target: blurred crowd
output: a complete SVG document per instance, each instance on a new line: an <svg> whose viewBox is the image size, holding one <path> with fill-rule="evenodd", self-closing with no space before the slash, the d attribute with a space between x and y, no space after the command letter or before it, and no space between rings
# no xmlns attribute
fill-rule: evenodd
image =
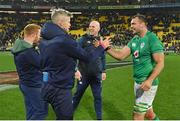
<svg viewBox="0 0 180 121"><path fill-rule="evenodd" d="M112 42L113 40L113 45L118 46L123 46L127 44L128 42L132 37L133 36L130 29L130 21L131 15L125 16L117 12L107 12L101 13L95 12L97 13L89 13L75 14L73 18L72 19L71 26L71 30L77 30L82 29L82 31L87 31L88 25L89 22L94 19L94 20L98 20L101 24L101 35L106 36L113 35ZM2 13L0 15L0 49L3 50L8 49L6 48L11 47L16 38L22 37L21 36L22 32L20 31L29 23L35 23L41 25L46 22L50 20L50 15L48 14L26 14L18 13L14 14ZM147 17L148 25L148 29L151 30L157 34L162 42L163 42L167 50L179 51L180 41L180 15L178 14L148 14ZM72 36L76 39L77 39L83 34L77 32L76 34L72 34Z"/></svg>
<svg viewBox="0 0 180 121"><path fill-rule="evenodd" d="M60 5L76 5L80 4L87 5L91 4L92 5L118 5L116 4L123 5L145 5L150 4L148 5L154 4L163 3L161 4L176 3L180 1L178 0L161 0L163 1L155 0L127 0L129 1L125 0L17 0L19 1L15 0L1 0L1 4L4 5L8 5L6 4L13 5L33 5L31 6L36 5L42 6L43 4L44 6L47 5L51 5L55 6Z"/></svg>

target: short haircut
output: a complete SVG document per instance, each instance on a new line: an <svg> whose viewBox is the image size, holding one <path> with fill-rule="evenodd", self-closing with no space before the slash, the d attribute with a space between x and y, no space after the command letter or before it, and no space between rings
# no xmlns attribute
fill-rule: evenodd
<svg viewBox="0 0 180 121"><path fill-rule="evenodd" d="M59 20L64 18L64 16L68 16L72 18L73 16L74 15L70 12L64 9L58 8L56 9L51 9L52 13L51 14L51 19L53 23L57 23Z"/></svg>
<svg viewBox="0 0 180 121"><path fill-rule="evenodd" d="M145 16L146 15L139 14L139 13L135 15L131 18L133 19L137 17L137 18L146 24L147 24L147 20Z"/></svg>
<svg viewBox="0 0 180 121"><path fill-rule="evenodd" d="M92 20L89 25L92 23L95 23L100 29L100 22L99 22L96 20Z"/></svg>
<svg viewBox="0 0 180 121"><path fill-rule="evenodd" d="M40 29L42 28L38 25L36 24L27 24L29 25L25 26L24 30L22 31L24 31L24 35L27 35L25 36L30 35L31 35L38 32L39 28Z"/></svg>

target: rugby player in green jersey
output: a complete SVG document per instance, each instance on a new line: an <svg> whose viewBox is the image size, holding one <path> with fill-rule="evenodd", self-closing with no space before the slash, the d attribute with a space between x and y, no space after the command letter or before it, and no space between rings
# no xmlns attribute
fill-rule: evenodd
<svg viewBox="0 0 180 121"><path fill-rule="evenodd" d="M108 40L102 41L99 43L105 48L106 48L108 54L109 54L113 57L119 60L123 60L124 59L130 55L132 55L133 63L134 75L135 85L134 83L135 98L136 96L133 115L133 119L136 120L143 120L146 118L150 120L158 120L158 118L154 112L153 111L152 104L155 97L159 82L158 77L158 76L163 69L164 65L164 57L163 46L161 42L156 35L152 32L148 31L146 24L145 16L138 14L134 16L133 15L131 22L131 29L133 30L133 34L135 34L135 35L130 41L127 46L126 46L120 51L110 48L110 43Z"/></svg>

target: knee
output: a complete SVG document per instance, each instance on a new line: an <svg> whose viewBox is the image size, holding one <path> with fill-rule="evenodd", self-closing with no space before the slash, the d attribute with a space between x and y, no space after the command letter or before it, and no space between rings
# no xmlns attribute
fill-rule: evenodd
<svg viewBox="0 0 180 121"><path fill-rule="evenodd" d="M134 113L133 118L133 120L144 120L144 115L146 114L142 113Z"/></svg>
<svg viewBox="0 0 180 121"><path fill-rule="evenodd" d="M99 91L94 91L93 94L95 100L101 100L102 96L101 97L101 92Z"/></svg>
<svg viewBox="0 0 180 121"><path fill-rule="evenodd" d="M156 114L152 111L147 111L146 115L145 116L146 118L150 120L154 119L155 115Z"/></svg>
<svg viewBox="0 0 180 121"><path fill-rule="evenodd" d="M101 95L97 94L94 94L94 100L97 101L101 101L102 99Z"/></svg>

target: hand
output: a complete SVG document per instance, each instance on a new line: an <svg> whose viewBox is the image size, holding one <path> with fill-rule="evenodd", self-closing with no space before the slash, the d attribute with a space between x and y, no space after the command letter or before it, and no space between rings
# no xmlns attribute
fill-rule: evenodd
<svg viewBox="0 0 180 121"><path fill-rule="evenodd" d="M75 73L75 79L80 80L81 80L82 75L81 74L79 70L78 69Z"/></svg>
<svg viewBox="0 0 180 121"><path fill-rule="evenodd" d="M102 73L102 80L105 80L106 78L106 73Z"/></svg>
<svg viewBox="0 0 180 121"><path fill-rule="evenodd" d="M140 88L141 88L145 91L147 91L151 88L152 84L153 83L149 80L145 80L141 85Z"/></svg>
<svg viewBox="0 0 180 121"><path fill-rule="evenodd" d="M97 47L101 44L100 43L98 40L94 40L93 43L94 46Z"/></svg>
<svg viewBox="0 0 180 121"><path fill-rule="evenodd" d="M105 49L110 46L111 42L110 41L110 37L106 37L106 39L104 40L100 40L100 45Z"/></svg>

